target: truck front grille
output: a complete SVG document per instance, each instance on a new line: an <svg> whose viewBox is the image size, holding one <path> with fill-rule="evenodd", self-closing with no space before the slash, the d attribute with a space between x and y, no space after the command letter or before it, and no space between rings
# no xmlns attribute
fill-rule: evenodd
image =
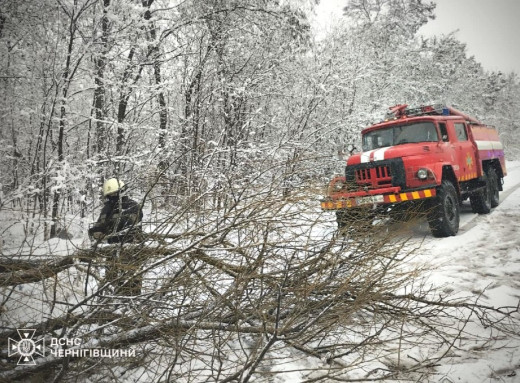
<svg viewBox="0 0 520 383"><path fill-rule="evenodd" d="M355 170L355 180L357 184L368 184L371 186L392 186L392 181L391 170L389 166L377 166L371 168L361 169Z"/></svg>
<svg viewBox="0 0 520 383"><path fill-rule="evenodd" d="M405 177L402 159L392 159L390 160L386 160L361 164L357 165L347 166L346 171L346 179L350 190L354 190L357 188L375 188L393 186L405 187Z"/></svg>

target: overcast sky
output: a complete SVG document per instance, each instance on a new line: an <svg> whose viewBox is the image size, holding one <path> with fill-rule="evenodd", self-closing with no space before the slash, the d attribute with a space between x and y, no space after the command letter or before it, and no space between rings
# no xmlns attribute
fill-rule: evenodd
<svg viewBox="0 0 520 383"><path fill-rule="evenodd" d="M520 0L432 0L437 4L436 11L436 20L431 21L419 31L426 35L437 34L447 34L458 29L456 36L459 40L467 44L467 51L469 56L473 56L488 70L499 70L505 72L515 71L520 76Z"/></svg>
<svg viewBox="0 0 520 383"><path fill-rule="evenodd" d="M423 0L423 2L433 1L437 4L436 11L436 19L430 21L419 31L426 36L448 34L457 30L456 35L459 41L466 43L468 56L475 56L476 60L481 63L486 70L502 71L507 73L514 71L520 76L520 0ZM317 20L323 20L319 24L327 24L341 15L342 8L348 0L322 0L317 10Z"/></svg>

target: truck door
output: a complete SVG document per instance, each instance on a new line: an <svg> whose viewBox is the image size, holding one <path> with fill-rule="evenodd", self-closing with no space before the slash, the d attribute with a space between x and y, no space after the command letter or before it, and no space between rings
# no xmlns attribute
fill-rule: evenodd
<svg viewBox="0 0 520 383"><path fill-rule="evenodd" d="M463 182L477 177L477 166L473 144L469 139L468 132L468 128L466 124L462 122L454 122L454 128L456 136L456 140L454 143L455 149L457 153L457 158L459 167L458 182Z"/></svg>

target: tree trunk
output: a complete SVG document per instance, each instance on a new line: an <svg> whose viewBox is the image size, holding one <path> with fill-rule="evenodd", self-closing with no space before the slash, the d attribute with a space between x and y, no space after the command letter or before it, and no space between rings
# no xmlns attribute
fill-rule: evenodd
<svg viewBox="0 0 520 383"><path fill-rule="evenodd" d="M68 92L71 80L71 59L75 34L76 30L74 12L70 19L68 48L66 61L64 71L62 77L63 81L62 96L60 111L59 126L57 147L58 155L58 166L62 167L64 160L64 148L66 116L66 108ZM52 238L56 237L58 229L58 214L61 192L60 188L55 190L53 198L51 217L52 222L50 230L50 237Z"/></svg>
<svg viewBox="0 0 520 383"><path fill-rule="evenodd" d="M103 14L101 22L102 30L101 40L102 44L101 52L97 58L94 61L96 70L94 98L94 102L96 125L96 144L95 153L103 155L106 150L106 129L105 125L106 113L106 107L105 103L106 93L104 81L104 74L106 63L106 58L108 47L109 21L107 15L107 9L110 5L110 0L103 0Z"/></svg>
<svg viewBox="0 0 520 383"><path fill-rule="evenodd" d="M159 136L159 147L164 149L167 126L167 114L166 101L163 90L160 88L162 83L161 70L159 59L160 54L158 45L154 45L157 37L156 28L152 20L151 23L151 15L150 8L154 0L143 0L142 5L147 8L144 15L144 19L149 23L149 39L150 43L149 50L149 55L153 61L153 65L155 82L158 88L157 98L159 105L159 127L160 131Z"/></svg>

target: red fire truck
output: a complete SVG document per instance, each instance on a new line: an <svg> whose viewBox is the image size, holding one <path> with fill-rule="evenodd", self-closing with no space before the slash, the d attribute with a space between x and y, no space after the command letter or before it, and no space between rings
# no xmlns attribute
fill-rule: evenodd
<svg viewBox="0 0 520 383"><path fill-rule="evenodd" d="M336 177L330 182L328 195L321 203L322 210L335 211L339 227L346 225L355 217L373 210L391 210L412 205L420 207L427 215L430 228L434 236L443 237L457 235L461 202L469 197L474 213L485 214L499 204L499 191L502 191L503 178L506 174L504 151L495 128L484 124L452 107L440 105L431 105L412 108L407 105L395 105L385 121L362 130L362 152L348 158L344 176Z"/></svg>

